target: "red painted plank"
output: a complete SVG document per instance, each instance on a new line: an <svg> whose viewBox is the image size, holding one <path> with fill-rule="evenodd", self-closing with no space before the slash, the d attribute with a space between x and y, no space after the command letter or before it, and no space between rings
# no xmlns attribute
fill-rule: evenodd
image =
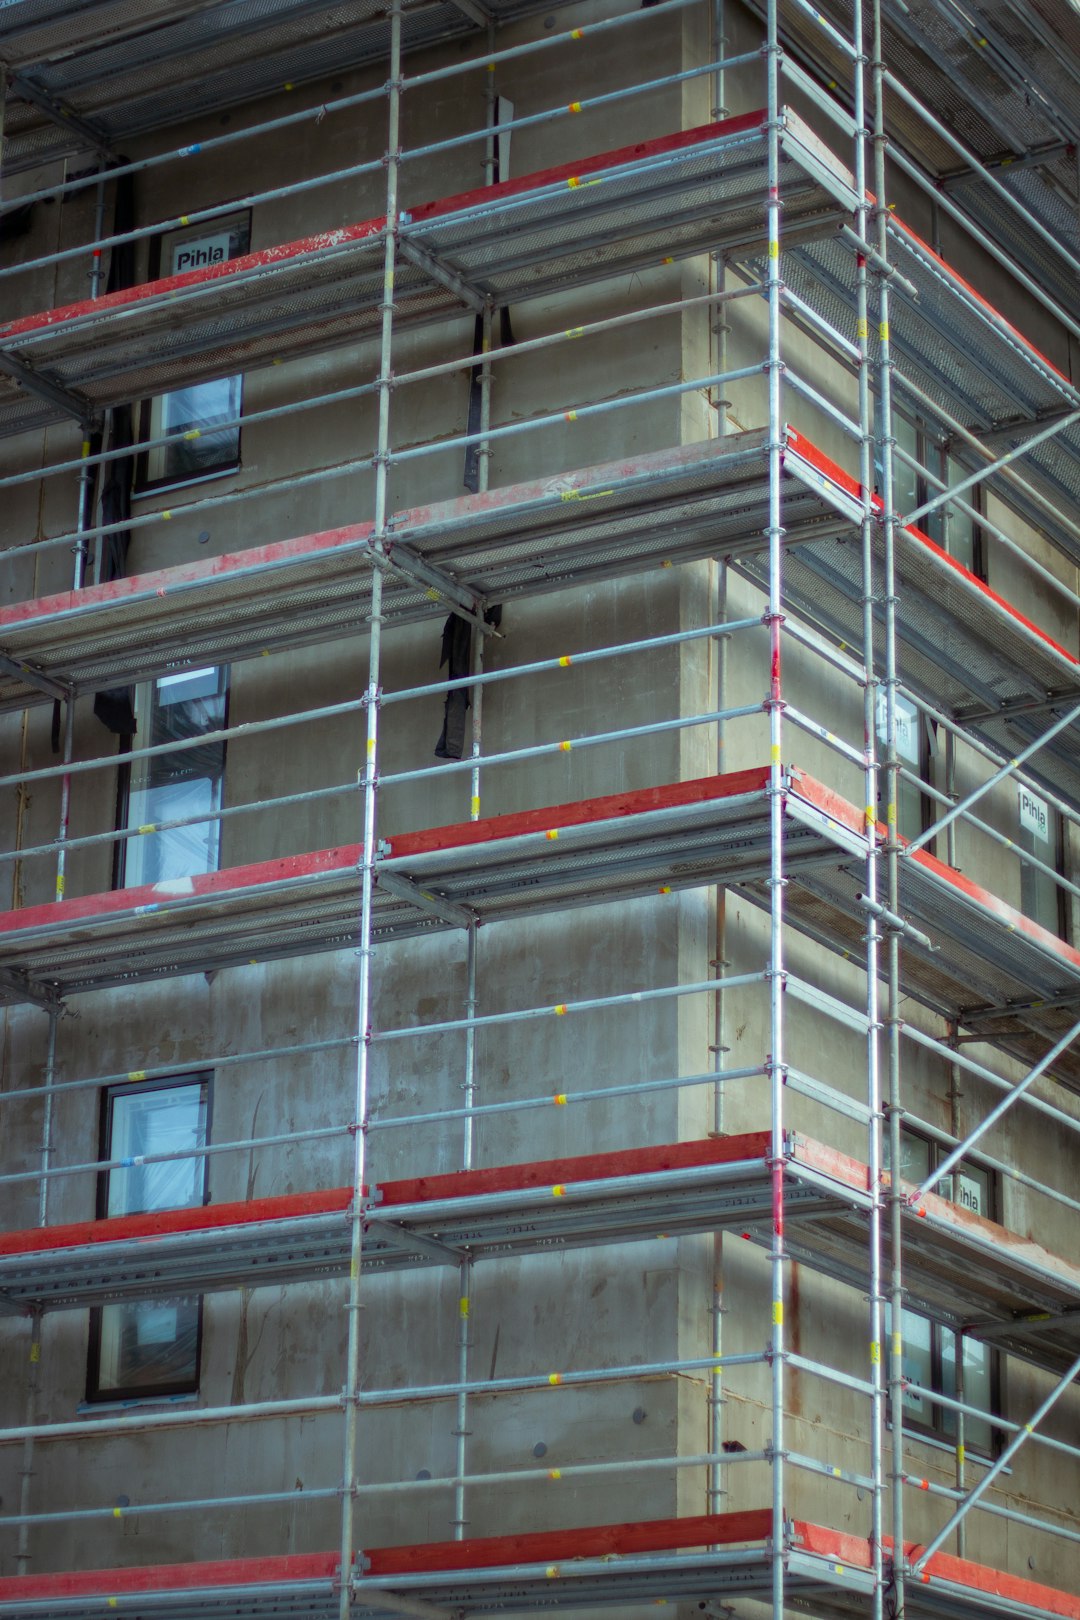
<svg viewBox="0 0 1080 1620"><path fill-rule="evenodd" d="M763 792L770 776L767 768L755 768L691 781L608 795L576 803L502 815L483 821L462 823L396 837L388 841L390 857L396 858L530 834L556 832L561 829L654 811Z"/></svg>
<svg viewBox="0 0 1080 1620"><path fill-rule="evenodd" d="M352 1203L351 1186L320 1192L306 1192L259 1199L111 1217L102 1220L60 1224L0 1234L0 1255L42 1252L127 1240L142 1240L240 1225L246 1226L323 1214L344 1213Z"/></svg>
<svg viewBox="0 0 1080 1620"><path fill-rule="evenodd" d="M89 316L98 321L114 310L178 295L199 286L230 279L308 255L327 253L378 236L385 223L385 215L254 252L209 267L172 276L28 316L0 325L0 344ZM721 137L763 125L767 114L761 110L596 155L573 164L560 165L490 187L478 188L423 204L407 212L413 222L444 220L457 212L566 183L575 178L678 151Z"/></svg>
<svg viewBox="0 0 1080 1620"><path fill-rule="evenodd" d="M381 1184L376 1211L418 1202L475 1197L495 1192L519 1190L701 1166L765 1158L771 1142L768 1131L709 1139L396 1180ZM42 1252L126 1240L139 1240L348 1211L352 1200L351 1187L334 1189L48 1226L0 1235L0 1255Z"/></svg>
<svg viewBox="0 0 1080 1620"><path fill-rule="evenodd" d="M931 1587L935 1581L946 1582L969 1592L1007 1599L1019 1606L1067 1620L1080 1620L1080 1598L1019 1576L939 1552L930 1561L921 1576L908 1578ZM869 1543L858 1537L800 1521L794 1521L790 1529L796 1543L802 1550L825 1557L831 1563L844 1563L856 1568L869 1568L871 1563ZM905 1554L910 1564L924 1549L917 1543L905 1543ZM891 1538L885 1538L884 1547L890 1554L894 1544Z"/></svg>
<svg viewBox="0 0 1080 1620"><path fill-rule="evenodd" d="M934 556L936 560L954 571L964 582L1029 632L1033 634L1074 667L1080 667L1080 660L985 582L979 579L954 557L950 555L923 531L914 525L905 525L903 531L911 540ZM789 427L788 439L804 459L846 493L857 499L861 499L861 484L806 439ZM879 512L884 508L881 497L874 493L871 498L873 509Z"/></svg>
<svg viewBox="0 0 1080 1620"><path fill-rule="evenodd" d="M392 1181L379 1186L380 1199L374 1211L409 1203L566 1185L580 1182L765 1158L771 1141L768 1131L744 1135L663 1145Z"/></svg>
<svg viewBox="0 0 1080 1620"><path fill-rule="evenodd" d="M148 1565L140 1568L110 1569L0 1577L0 1604L23 1601L165 1592L269 1583L282 1585L336 1582L340 1566L340 1555L334 1551L313 1554L287 1555L189 1563Z"/></svg>
<svg viewBox="0 0 1080 1620"><path fill-rule="evenodd" d="M70 923L157 912L175 902L207 901L223 895L299 878L317 878L355 869L361 857L360 845L351 845L201 874L178 882L132 888L35 906L0 914L0 934L48 926L62 930ZM768 769L757 769L521 812L404 835L387 842L394 857L480 844L532 833L546 833L656 810L722 799L762 790L768 779Z"/></svg>
<svg viewBox="0 0 1080 1620"><path fill-rule="evenodd" d="M579 1559L624 1556L714 1544L729 1545L764 1541L771 1533L772 1513L765 1509L712 1515L626 1523L560 1531L538 1531L480 1539L365 1550L369 1574L376 1578L410 1573L491 1568L514 1564L560 1564Z"/></svg>
<svg viewBox="0 0 1080 1620"><path fill-rule="evenodd" d="M426 1571L481 1569L519 1563L549 1564L576 1559L672 1550L715 1543L728 1545L765 1540L771 1531L770 1510L752 1511L597 1526L554 1532L542 1531L480 1539L390 1547L366 1552L366 1573L377 1578ZM87 1570L56 1574L0 1577L0 1603L67 1597L90 1597L269 1584L334 1581L340 1566L338 1553L276 1556L185 1564L159 1564L136 1569Z"/></svg>

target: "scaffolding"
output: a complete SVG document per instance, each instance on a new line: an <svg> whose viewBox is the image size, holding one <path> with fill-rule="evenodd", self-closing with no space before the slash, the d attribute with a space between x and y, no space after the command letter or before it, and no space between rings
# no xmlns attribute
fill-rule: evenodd
<svg viewBox="0 0 1080 1620"><path fill-rule="evenodd" d="M59 836L3 852L17 872L55 868L55 898L0 913L0 1006L36 1008L47 1030L37 1078L0 1091L0 1108L40 1112L38 1163L0 1168L0 1190L36 1189L39 1219L0 1232L0 1323L30 1323L22 1422L0 1430L0 1446L21 1448L20 1501L0 1514L17 1573L0 1575L0 1617L440 1616L685 1602L708 1614L947 1617L1080 1617L1069 1590L967 1558L966 1525L976 1513L1054 1548L1080 1543L1080 1527L989 1496L1022 1445L1077 1465L1080 1448L1044 1432L1043 1421L1080 1375L1080 1263L943 1193L954 1168L978 1164L1075 1214L1069 1192L987 1153L984 1137L1011 1108L1075 1149L1080 950L962 869L958 848L1002 850L1074 904L1080 887L1007 834L990 801L1006 782L1059 815L1066 844L1080 825L1080 659L1048 630L919 527L945 507L975 523L1074 615L1069 569L1080 562L1080 389L890 205L894 173L929 192L1075 336L1076 232L1073 91L1080 45L1039 0L955 8L946 0L761 6L763 46L729 52L725 0L709 7L710 49L694 67L516 118L502 118L494 88L504 64L604 46L695 10L684 0L565 27L528 0L246 5L223 0L96 1L12 0L0 10L0 154L7 177L89 153L93 167L0 201L0 217L48 197L97 199L93 240L0 268L0 280L91 265L91 294L0 324L0 439L75 427L82 453L2 473L0 490L78 486L72 519L6 550L14 568L74 552L71 589L21 593L0 609L0 714L62 713L55 764L10 770L0 787L57 792ZM290 1144L335 1144L351 1161L346 1184L89 1221L57 1222L52 1189L113 1162L58 1154L59 1113L71 1096L175 1072L175 1065L63 1077L58 1034L71 997L331 952L355 961L354 1019L314 1040L198 1056L200 1069L286 1064L332 1050L352 1066L348 1118L184 1149L190 1163ZM116 754L75 756L76 700L210 663L235 663L360 636L367 645L358 695L200 733L200 745L284 736L332 719L363 730L362 764L343 780L154 825L71 834L72 799L116 770ZM40 1416L40 1330L45 1313L319 1281L345 1294L345 1363L336 1392L166 1410L108 1409L60 1423ZM725 1350L719 1265L708 1353L481 1374L468 1321L474 1267L702 1233L765 1257L760 1348ZM373 451L109 520L94 482L132 449L108 440L114 411L164 391L349 349L365 381L244 413L245 426L356 403L370 410ZM753 971L733 970L719 913L708 977L481 1013L478 932L710 887L764 919L764 953ZM341 1480L297 1489L57 1508L34 1493L41 1448L319 1415L341 1424ZM469 1443L474 1412L505 1397L679 1378L708 1387L707 1442L550 1468L478 1467ZM694 1002L714 1021L713 1068L492 1101L477 1083L478 1040L510 1026ZM139 229L106 231L103 198L114 180L375 105L385 114L385 155ZM33 1568L32 1534L118 1518L140 1525L304 1500L340 1510L333 1550L65 1572ZM716 660L709 702L548 741L487 747L485 705L528 677L685 652L698 643ZM708 561L721 564L716 612L670 633L550 649L541 661L491 660L496 607ZM195 822L248 827L288 807L334 804L361 836L168 882L71 894L71 859ZM675 320L712 327L707 370L517 418L492 409L516 361ZM190 271L107 291L101 258L154 235L362 179L382 186L380 212ZM475 1131L495 1119L669 1092L711 1097L714 1130L607 1151L480 1163ZM475 1492L682 1473L706 1479L705 1512L478 1538L466 1533ZM110 579L99 562L108 539L216 513L243 528L252 501L299 498L361 473L371 516L235 548ZM450 1279L459 1312L452 1377L374 1387L364 1378L361 1320L375 1276L419 1270ZM692 733L715 740L715 772L485 815L481 799L525 763ZM491 455L517 439L694 399L717 409L718 434L492 486ZM507 178L498 171L501 138L702 81L714 100L709 121ZM380 951L452 935L465 942L462 1010L417 1024L383 1017L373 966ZM453 1410L454 1468L390 1482L365 1477L364 1413L440 1405ZM379 1050L445 1038L461 1043L460 1103L379 1110L371 1077ZM388 766L384 727L395 706L466 694L472 706L472 749L454 763ZM385 82L171 149L143 137L355 69L387 65ZM861 1298L866 1347L826 1363L800 1348L791 1267ZM387 686L394 634L451 612L473 627L470 673L431 683ZM408 97L471 76L485 82L482 128L411 148L401 138ZM563 296L706 261L711 280L568 329L557 327ZM466 432L403 445L394 431L400 400L468 370L476 395ZM453 1538L368 1546L365 1506L438 1494L453 1501ZM1036 1393L1019 1421L964 1397L967 1344L1014 1359ZM844 1394L859 1448L797 1449L794 1381ZM435 780L459 786L469 818L398 832L385 823L386 794ZM476 458L471 494L398 507L394 470L451 454ZM961 469L959 484L914 461L926 496L902 510L896 418L914 413ZM949 1412L953 1483L920 1477L901 1415L913 1399ZM453 1133L457 1169L377 1179L373 1141ZM415 203L409 166L469 146L484 153L484 186ZM956 1337L953 1389L921 1386L905 1359L905 1311ZM859 1050L860 1091L831 1084L791 1030L806 1013ZM744 1372L768 1387L761 1444L725 1440L726 1388ZM926 1060L952 1077L949 1127L913 1115L905 1069ZM763 1008L761 1049L740 1066L724 1038L734 997ZM922 1127L941 1155L921 1181L900 1174L904 1120ZM784 677L793 656L831 690L836 712L821 716ZM905 746L909 725L946 744L944 788ZM843 1000L804 967L818 946L862 987ZM509 305L543 309L541 336L494 341ZM725 1131L725 1097L753 1082L758 1128ZM955 1105L963 1076L1000 1099L972 1124ZM965 1425L988 1423L1000 1439L975 1481ZM752 700L735 702L728 643L762 674ZM792 1509L807 1478L834 1504L829 1528ZM408 54L465 40L466 59L406 73ZM991 79L1026 89L986 118L971 111ZM919 835L901 837L897 809L906 788L927 805ZM417 365L412 333L442 333L451 357ZM755 728L753 763L726 768L737 728ZM185 740L131 747L128 762L182 756ZM915 1498L937 1508L925 1542L909 1534ZM858 1157L831 1145L837 1120L860 1133ZM753 398L759 426L728 420L733 396ZM755 84L747 112L727 108L734 77ZM837 407L822 376L841 377L858 411ZM732 580L755 609L728 612ZM755 352L733 364L736 332Z"/></svg>

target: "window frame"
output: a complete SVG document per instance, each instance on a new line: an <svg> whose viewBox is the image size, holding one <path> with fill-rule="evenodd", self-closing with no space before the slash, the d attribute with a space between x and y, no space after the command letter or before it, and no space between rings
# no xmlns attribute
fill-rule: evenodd
<svg viewBox="0 0 1080 1620"><path fill-rule="evenodd" d="M167 1302L171 1296L154 1296L149 1300L116 1301L90 1307L85 1402L93 1407L114 1402L167 1400L177 1396L197 1394L201 1374L203 1339L203 1295L176 1296L176 1303L196 1300L196 1329L193 1378L168 1380L156 1385L138 1384L101 1387L104 1310L130 1304ZM210 1143L213 1111L213 1071L193 1070L148 1081L125 1082L102 1088L99 1099L98 1159L106 1162L113 1156L111 1148L113 1105L118 1097L140 1094L144 1096L199 1084L204 1091L204 1117L203 1146ZM110 1169L98 1170L96 1190L96 1219L108 1219ZM183 1208L203 1207L210 1202L208 1157L204 1154L200 1157L202 1190L199 1202L192 1205L173 1206Z"/></svg>
<svg viewBox="0 0 1080 1620"><path fill-rule="evenodd" d="M908 1336L903 1327L903 1317L914 1317L928 1326L930 1335L930 1384L922 1386L931 1413L928 1421L906 1410L902 1410L902 1431L910 1437L953 1448L958 1444L956 1428L950 1433L946 1425L949 1416L960 1416L934 1398L950 1394L944 1385L945 1335L951 1336L955 1345L955 1364L959 1367L966 1336L911 1306L903 1306L901 1329L905 1346ZM990 1431L990 1445L986 1447L970 1439L966 1429L975 1419L968 1419L965 1428L965 1450L978 1457L995 1457L1000 1451L1004 1433L993 1420L1001 1415L1003 1388L1001 1354L992 1344L985 1345L989 1361L989 1396L987 1420ZM986 1204L982 1218L994 1221L999 1219L1000 1181L996 1171L974 1159L960 1161L952 1175L975 1171L985 1178ZM928 1152L928 1171L933 1170L952 1151L949 1147L913 1128L902 1125L900 1134L925 1146ZM946 1201L960 1208L966 1207L950 1195ZM965 1404L973 1405L969 1391L964 1393ZM934 1190L942 1197L940 1182Z"/></svg>
<svg viewBox="0 0 1080 1620"><path fill-rule="evenodd" d="M134 746L153 745L137 731L132 735L120 738L120 766L117 778L115 831L128 831L132 827L131 806L133 791L133 763L127 756ZM117 838L113 845L111 888L119 891L130 886L127 877L129 851L135 838ZM221 729L228 728L232 689L231 665L223 663L198 667L212 668L218 672L218 693L223 699ZM139 695L148 690L156 693L161 681L197 671L175 669L136 685L134 702L136 725L141 717L139 711ZM223 805L228 752L228 743L224 740L221 745L221 768L216 779L220 786L219 802L213 807L211 813L219 812ZM217 830L216 861L206 871L221 870L221 820L215 823Z"/></svg>
<svg viewBox="0 0 1080 1620"><path fill-rule="evenodd" d="M156 436L153 428L155 408L158 402L176 389L142 399L137 406L136 452L132 496L137 498L189 487L239 470L242 464L241 427L235 429L235 454L187 474L169 473L153 476L150 471L152 452L146 448L146 441ZM198 226L178 227L160 232L151 239L147 279L152 282L162 278L162 260L168 244L180 245L182 240L200 240L210 235L237 230L244 244L229 259L239 258L250 251L252 208L237 207L233 212ZM243 416L243 372L229 374L229 379L235 376L240 384L236 418ZM205 382L226 380L208 377ZM203 385L195 382L191 387L197 388Z"/></svg>

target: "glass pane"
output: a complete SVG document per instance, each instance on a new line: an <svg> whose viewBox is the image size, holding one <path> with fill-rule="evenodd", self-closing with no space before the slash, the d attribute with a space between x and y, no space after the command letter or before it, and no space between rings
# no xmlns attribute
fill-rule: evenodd
<svg viewBox="0 0 1080 1620"><path fill-rule="evenodd" d="M132 763L128 807L128 826L156 827L163 822L197 817L221 808L225 747L222 741ZM224 727L226 712L225 671L212 667L181 672L138 688L136 707L139 744L150 746L199 737ZM194 820L189 826L145 834L127 842L123 860L123 884L128 887L186 878L217 869L221 828L219 822Z"/></svg>
<svg viewBox="0 0 1080 1620"><path fill-rule="evenodd" d="M197 1297L167 1301L137 1301L103 1306L100 1317L98 1396L193 1388L198 1378L199 1302Z"/></svg>
<svg viewBox="0 0 1080 1620"><path fill-rule="evenodd" d="M1053 808L1024 790L1019 801L1017 842L1020 848L1055 870L1058 864L1059 835L1058 814ZM1022 861L1020 865L1021 889L1021 910L1055 935L1061 932L1059 889L1053 877Z"/></svg>
<svg viewBox="0 0 1080 1620"><path fill-rule="evenodd" d="M990 1218L989 1191L990 1181L988 1172L968 1165L961 1165L954 1175L944 1178L941 1188L942 1194L961 1207L981 1216Z"/></svg>
<svg viewBox="0 0 1080 1620"><path fill-rule="evenodd" d="M970 570L974 571L974 526L971 517L951 503L946 509L946 545L949 553ZM967 476L967 472L954 458L947 458L947 480L950 488L954 487ZM969 504L973 500L975 492L969 489L964 498Z"/></svg>
<svg viewBox="0 0 1080 1620"><path fill-rule="evenodd" d="M902 1314L902 1330L904 1339L902 1365L905 1378L927 1390L933 1388L932 1353L932 1327L928 1320L906 1309ZM904 1392L903 1403L905 1415L929 1427L933 1421L933 1407L931 1402L923 1395L909 1389Z"/></svg>
<svg viewBox="0 0 1080 1620"><path fill-rule="evenodd" d="M192 386L157 399L152 416L151 436L180 435L176 441L149 451L149 476L156 480L181 481L197 477L210 470L236 464L239 459L239 426L217 427L221 423L234 422L241 412L241 377L230 377Z"/></svg>
<svg viewBox="0 0 1080 1620"><path fill-rule="evenodd" d="M968 1404L989 1412L992 1405L991 1357L988 1347L968 1338L964 1342L964 1392L961 1398ZM956 1335L942 1329L942 1391L949 1396L956 1398ZM988 1420L967 1415L965 1419L965 1445L989 1453L992 1448L992 1426ZM942 1431L951 1437L956 1435L956 1413L943 1408L942 1417Z"/></svg>
<svg viewBox="0 0 1080 1620"><path fill-rule="evenodd" d="M176 1153L206 1145L206 1086L200 1082L163 1089L114 1095L110 1104L109 1158L134 1159L145 1156ZM152 1164L135 1164L108 1172L107 1214L111 1216L189 1206L203 1201L205 1182L205 1158L185 1157Z"/></svg>

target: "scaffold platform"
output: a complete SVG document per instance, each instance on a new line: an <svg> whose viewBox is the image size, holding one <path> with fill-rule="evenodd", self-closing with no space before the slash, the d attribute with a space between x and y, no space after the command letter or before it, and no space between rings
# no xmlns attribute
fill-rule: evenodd
<svg viewBox="0 0 1080 1620"><path fill-rule="evenodd" d="M376 1183L364 1197L364 1268L429 1267L710 1231L728 1231L767 1249L772 1239L771 1138L767 1131ZM347 1276L351 1255L352 1191L347 1187L0 1233L0 1311L12 1314L288 1283ZM904 1287L908 1304L930 1318L1061 1374L1080 1351L1080 1267L932 1192L914 1201L914 1189L904 1184ZM865 1293L869 1280L866 1221L871 1199L867 1166L800 1133L784 1133L783 1202L789 1256Z"/></svg>
<svg viewBox="0 0 1080 1620"><path fill-rule="evenodd" d="M394 299L398 327L472 313L490 298L497 306L567 290L679 259L760 241L766 196L767 114L759 110L410 208L399 217ZM86 421L110 406L376 337L384 298L384 218L379 217L255 251L232 260L0 324L0 355L14 374L0 373L0 437L70 418ZM856 203L850 175L794 113L784 111L780 165L787 231L793 236L834 228Z"/></svg>
<svg viewBox="0 0 1080 1620"><path fill-rule="evenodd" d="M976 577L917 527L897 528L893 561L897 586L894 609L898 674L912 691L990 747L1002 760L1010 760L1080 702L1080 661L1004 597ZM794 534L784 562L784 601L804 618L850 649L863 649L862 555L846 534L826 531L819 536ZM818 485L823 495L855 523L861 515L860 485L806 439L789 427L784 465L792 487ZM1030 759L1025 769L1043 781L1049 791L1080 801L1080 722L1069 725ZM880 524L872 530L874 604L879 627L884 624L884 538ZM763 552L745 546L730 558L736 569L766 590L769 563Z"/></svg>
<svg viewBox="0 0 1080 1620"><path fill-rule="evenodd" d="M3 172L14 173L85 150L117 151L135 137L313 80L333 75L389 56L389 27L384 7L369 0L265 0L257 7L226 0L80 0L8 0L0 10L0 57L16 76L6 111ZM413 0L403 18L403 48L409 50L481 31L486 17L500 25L543 9L557 9L563 0L541 7L538 0L484 0L483 8L450 0Z"/></svg>
<svg viewBox="0 0 1080 1620"><path fill-rule="evenodd" d="M761 768L389 837L376 862L371 936L376 944L446 929L719 883L736 887L757 905L769 906L769 770ZM7 1000L45 1003L90 990L350 946L357 940L358 846L345 846L148 886L39 905L0 915L0 991ZM900 861L902 914L929 939L929 949L913 938L904 953L903 988L930 1008L1025 1062L1034 1063L1075 1023L1080 1002L1080 952L930 854L922 849ZM784 776L783 815L788 920L810 937L859 961L866 922L862 897L866 844L863 813L802 771L790 766ZM1080 1054L1066 1048L1051 1073L1080 1091Z"/></svg>
<svg viewBox="0 0 1080 1620"><path fill-rule="evenodd" d="M479 603L508 601L752 546L767 523L768 434L759 429L732 436L642 455L395 513L389 523L381 610L387 626L445 614L462 593ZM234 662L280 649L367 630L374 553L372 524L365 523L277 542L0 608L0 712L52 700L58 689L77 695L211 662ZM848 529L814 482L784 476L785 522L789 540Z"/></svg>
<svg viewBox="0 0 1080 1620"><path fill-rule="evenodd" d="M895 213L888 214L888 261L897 275L892 284L889 331L897 407L904 408L903 378L907 378L978 437L993 435L994 453L999 456L1080 407L1080 390L1070 380ZM1034 500L1002 473L991 472L986 483L1075 562L1080 561L1080 529L1072 516L1080 499L1080 422L1073 422L1025 453L1014 467L1045 501ZM836 235L811 242L791 242L785 256L784 283L836 332L851 331L857 305L851 250ZM738 261L742 275L754 282L765 272L764 262L757 253ZM957 440L952 454L977 469L986 464ZM871 355L878 358L879 322L870 321ZM912 415L927 414L915 404Z"/></svg>
<svg viewBox="0 0 1080 1620"><path fill-rule="evenodd" d="M510 1614L624 1607L638 1603L767 1598L771 1593L773 1516L767 1508L740 1512L531 1532L468 1540L365 1549L356 1558L350 1580L354 1613L363 1620L386 1620L401 1612L401 1598L469 1614ZM0 1578L1 1620L103 1620L116 1612L159 1620L336 1620L341 1583L340 1554L327 1552ZM1027 1620L1080 1620L1080 1600L1052 1587L939 1552L906 1588L906 1612L914 1620L997 1620L1004 1614ZM824 1620L864 1619L874 1580L869 1542L858 1536L787 1517L782 1528L786 1594ZM883 1550L887 1579L894 1552L887 1538ZM909 1544L903 1549L909 1562L922 1550Z"/></svg>

